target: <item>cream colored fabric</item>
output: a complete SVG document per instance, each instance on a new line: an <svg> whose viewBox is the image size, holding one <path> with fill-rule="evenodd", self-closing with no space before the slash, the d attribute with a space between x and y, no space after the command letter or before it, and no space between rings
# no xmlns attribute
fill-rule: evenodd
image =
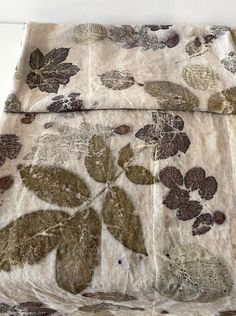
<svg viewBox="0 0 236 316"><path fill-rule="evenodd" d="M30 24L26 25L21 55L17 68L11 93L6 102L5 112L1 122L0 147L0 180L1 198L0 213L0 315L41 315L137 315L144 316L164 314L194 316L236 315L235 262L236 258L235 211L236 146L235 139L236 87L235 83L236 63L234 35L235 31L224 26L175 26L147 25L139 26Z"/></svg>

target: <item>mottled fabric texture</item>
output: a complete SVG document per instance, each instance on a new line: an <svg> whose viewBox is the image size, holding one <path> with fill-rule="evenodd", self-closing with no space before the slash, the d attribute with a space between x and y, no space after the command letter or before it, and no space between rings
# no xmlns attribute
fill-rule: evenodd
<svg viewBox="0 0 236 316"><path fill-rule="evenodd" d="M159 316L166 314L177 316L223 316L236 315L236 140L236 30L227 26L117 25L83 24L49 24L27 23L21 53L0 125L0 315L53 316L71 315L112 316Z"/></svg>

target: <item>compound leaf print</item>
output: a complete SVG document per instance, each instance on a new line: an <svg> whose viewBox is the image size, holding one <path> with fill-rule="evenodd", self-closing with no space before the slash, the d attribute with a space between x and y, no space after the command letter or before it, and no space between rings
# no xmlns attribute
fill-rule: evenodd
<svg viewBox="0 0 236 316"><path fill-rule="evenodd" d="M56 260L56 276L57 284L64 290L74 294L79 293L87 287L91 281L94 270L99 261L98 254L98 248L100 244L101 226L100 220L93 209L89 208L77 213L66 226L64 233L64 240L60 245L57 251Z"/></svg>
<svg viewBox="0 0 236 316"><path fill-rule="evenodd" d="M114 169L113 165L111 152L109 148L110 147L107 147L102 137L97 135L94 135L91 139L89 143L88 149L88 153L84 160L85 164L86 167L89 174L95 181L105 183L108 181L112 180L114 176Z"/></svg>
<svg viewBox="0 0 236 316"><path fill-rule="evenodd" d="M125 168L125 173L128 179L135 184L148 185L149 185L153 184L157 182L157 178L153 176L151 172L149 170L142 166L138 165L132 165Z"/></svg>
<svg viewBox="0 0 236 316"><path fill-rule="evenodd" d="M137 253L147 255L143 237L141 222L139 217L134 213L135 211L134 207L131 201L124 190L118 187L112 187L105 197L102 210L103 219L109 231L115 239L119 241L126 247Z"/></svg>
<svg viewBox="0 0 236 316"><path fill-rule="evenodd" d="M102 85L104 85L106 88L114 90L121 90L126 89L133 85L135 82L134 78L131 75L128 71L124 71L112 70L99 75Z"/></svg>
<svg viewBox="0 0 236 316"><path fill-rule="evenodd" d="M34 165L30 165L25 167L19 166L20 170L20 175L24 184L29 190L34 192L38 197L45 201L49 203L55 204L62 207L75 207L80 205L88 199L90 192L88 188L82 179L77 175L63 168L57 167Z"/></svg>
<svg viewBox="0 0 236 316"><path fill-rule="evenodd" d="M118 165L123 168L129 161L130 163L130 160L134 157L134 153L132 148L131 147L130 143L128 143L128 144L120 149L119 154L118 161Z"/></svg>
<svg viewBox="0 0 236 316"><path fill-rule="evenodd" d="M168 81L149 81L145 83L144 88L147 93L156 98L158 102L162 107L163 109L178 110L193 110L198 108L199 102L198 98L191 92L186 88L178 84L173 83Z"/></svg>
<svg viewBox="0 0 236 316"><path fill-rule="evenodd" d="M69 48L60 48L51 50L48 54L44 55L38 48L31 53L29 64L32 70L27 76L27 80L26 81L30 89L39 88L43 92L53 93L57 93L60 85L66 85L69 81L71 76L73 76L80 70L77 66L70 63L63 63L67 57L69 52Z"/></svg>
<svg viewBox="0 0 236 316"><path fill-rule="evenodd" d="M58 245L61 239L63 228L62 222L68 218L68 216L65 212L53 210L39 210L39 211L26 214L12 222L2 229L0 231L0 269L6 271L10 271L13 265L22 265L26 263L31 264L38 262L42 259L52 250ZM46 233L48 229L51 233Z"/></svg>

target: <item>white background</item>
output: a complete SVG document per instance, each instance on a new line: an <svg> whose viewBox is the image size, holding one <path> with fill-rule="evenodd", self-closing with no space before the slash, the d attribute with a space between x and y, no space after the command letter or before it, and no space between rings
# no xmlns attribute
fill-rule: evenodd
<svg viewBox="0 0 236 316"><path fill-rule="evenodd" d="M132 24L191 24L224 24L236 26L236 0L136 0L0 0L0 109L2 109L7 94L8 94L14 70L19 54L19 49L22 36L23 26L20 24L29 21L67 23L83 23L88 22Z"/></svg>

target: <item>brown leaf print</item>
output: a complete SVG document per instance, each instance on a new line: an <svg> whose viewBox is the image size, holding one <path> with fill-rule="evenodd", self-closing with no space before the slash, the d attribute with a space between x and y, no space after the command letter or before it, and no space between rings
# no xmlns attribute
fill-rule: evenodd
<svg viewBox="0 0 236 316"><path fill-rule="evenodd" d="M55 48L45 55L38 48L31 53L29 63L32 70L27 76L27 80L26 81L30 89L39 88L43 92L53 93L57 93L60 85L66 85L70 81L70 77L76 75L80 69L76 66L71 63L63 63L66 59L69 53L70 48Z"/></svg>
<svg viewBox="0 0 236 316"><path fill-rule="evenodd" d="M52 99L53 102L47 107L48 111L53 112L63 112L78 111L82 109L83 105L83 100L80 99L80 93L71 93L67 96L59 95L53 98Z"/></svg>
<svg viewBox="0 0 236 316"><path fill-rule="evenodd" d="M154 112L153 116L154 124L150 124L146 125L141 129L136 132L135 136L149 144L153 144L154 148L153 159L156 160L166 159L172 156L174 156L180 151L184 153L186 152L190 145L190 141L186 133L180 131L184 128L184 122L181 117L177 115L175 117L174 115L161 112L157 113Z"/></svg>
<svg viewBox="0 0 236 316"><path fill-rule="evenodd" d="M223 224L225 222L226 218L225 214L221 211L218 210L214 212L213 215L213 219L214 223L218 224L219 225Z"/></svg>
<svg viewBox="0 0 236 316"><path fill-rule="evenodd" d="M114 311L127 310L127 311L131 310L138 311L144 311L144 308L138 307L130 307L122 305L116 305L109 303L99 303L101 304L90 305L86 305L82 307L79 308L79 311L93 313L98 313L102 311L110 311L108 310Z"/></svg>
<svg viewBox="0 0 236 316"><path fill-rule="evenodd" d="M130 126L124 124L119 126L118 125L115 129L114 127L114 132L119 135L125 135L129 133L130 131Z"/></svg>
<svg viewBox="0 0 236 316"><path fill-rule="evenodd" d="M101 300L108 301L122 302L123 301L137 300L137 298L131 295L125 293L113 292L97 292L95 293L87 293L81 294L85 297L89 297L88 298Z"/></svg>
<svg viewBox="0 0 236 316"><path fill-rule="evenodd" d="M207 200L212 199L217 189L217 183L215 177L206 177L205 170L199 167L195 167L186 172L184 178L180 172L176 167L168 166L160 171L159 176L161 182L170 190L163 200L163 204L171 210L176 210L176 216L178 219L183 221L190 220L197 217L193 225L193 235L197 235L204 234L212 228L207 223L212 223L217 220L220 223L225 221L225 216L223 212L219 211L215 211L213 215L209 214L204 214L200 215L203 207L199 201L191 199L190 192L198 190L199 197L203 200ZM208 219L210 215L211 220Z"/></svg>
<svg viewBox="0 0 236 316"><path fill-rule="evenodd" d="M204 213L197 217L194 222L192 228L192 232L193 236L197 235L201 235L204 234L209 231L212 227L214 223L213 219L211 214L207 213Z"/></svg>
<svg viewBox="0 0 236 316"><path fill-rule="evenodd" d="M205 174L206 176L204 169L197 167L195 167L191 169L185 174L184 181L185 186L192 191L196 190L200 188L200 185L205 178Z"/></svg>
<svg viewBox="0 0 236 316"><path fill-rule="evenodd" d="M14 180L12 176L4 176L6 177L1 177L0 180L0 192L2 193L7 190L11 188L14 182Z"/></svg>
<svg viewBox="0 0 236 316"><path fill-rule="evenodd" d="M236 316L236 310L229 310L227 311L220 311L218 316Z"/></svg>
<svg viewBox="0 0 236 316"><path fill-rule="evenodd" d="M183 177L181 173L177 168L170 166L167 167L161 170L160 174L159 172L160 181L167 187L171 189L176 187L176 185L181 186L183 185Z"/></svg>
<svg viewBox="0 0 236 316"><path fill-rule="evenodd" d="M189 201L189 194L187 190L180 189L179 187L173 187L175 188L171 189L165 198L163 202L164 205L170 209L172 209L174 210L179 208Z"/></svg>
<svg viewBox="0 0 236 316"><path fill-rule="evenodd" d="M202 206L198 201L190 200L191 201L187 201L179 207L176 214L177 218L183 221L189 220L194 218L199 215L203 207Z"/></svg>
<svg viewBox="0 0 236 316"><path fill-rule="evenodd" d="M184 178L184 182L186 187L192 191L197 190L198 188L198 192L202 199L204 199L208 200L212 199L217 190L218 185L216 180L213 176L207 177L205 177L205 172L202 168L196 167L194 167L187 172Z"/></svg>
<svg viewBox="0 0 236 316"><path fill-rule="evenodd" d="M3 165L6 159L7 158L11 160L16 159L19 153L22 146L19 142L19 137L13 134L1 134L0 137L0 167Z"/></svg>
<svg viewBox="0 0 236 316"><path fill-rule="evenodd" d="M104 85L106 88L114 90L121 90L126 89L132 86L135 82L134 78L131 75L128 71L110 70L112 71L108 71L100 75L98 75L101 81L102 85Z"/></svg>
<svg viewBox="0 0 236 316"><path fill-rule="evenodd" d="M39 302L23 302L16 305L10 305L2 303L0 305L0 314L5 313L4 315L15 316L23 316L21 315L30 316L46 316L53 315L55 314L59 316L58 312L57 311L46 306L43 303Z"/></svg>
<svg viewBox="0 0 236 316"><path fill-rule="evenodd" d="M34 113L26 113L25 115L21 120L22 124L30 124L35 120L36 114Z"/></svg>

